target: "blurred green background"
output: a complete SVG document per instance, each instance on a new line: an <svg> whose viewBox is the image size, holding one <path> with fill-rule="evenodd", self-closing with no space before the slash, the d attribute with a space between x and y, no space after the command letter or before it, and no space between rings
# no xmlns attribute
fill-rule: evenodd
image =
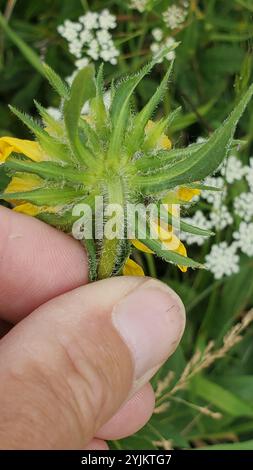
<svg viewBox="0 0 253 470"><path fill-rule="evenodd" d="M253 5L251 0L194 0L187 3L187 15L177 28L170 28L161 14L173 4L182 7L184 2L152 0L146 2L143 11L139 11L137 2L69 0L45 0L39 3L32 0L0 0L0 10L15 36L0 27L0 136L11 135L21 138L30 136L24 127L9 111L8 103L34 114L33 98L39 100L44 106L58 108L61 104L39 71L35 69L36 62L28 49L24 51L17 38L21 39L43 60L53 67L62 77L70 77L74 71L76 59L68 48L68 43L56 29L67 20L75 21L88 10L99 12L107 7L116 17L117 27L111 31L115 46L119 51L118 64L105 64L105 75L107 83L123 74L133 72L152 57L151 46L154 42L153 29L160 28L164 38L172 37L181 43L175 52L176 58L172 81L157 114L182 106L183 112L174 122L169 134L174 146L185 145L207 135L219 126L252 81ZM253 306L253 258L245 253L240 253L239 272L216 280L209 271L189 271L185 275L173 267L136 253L136 260L142 264L146 273L158 277L176 290L184 301L187 311L187 327L181 346L153 381L157 396L157 411L145 428L131 438L111 443L112 448L125 449L185 449L190 448L253 449L253 336L252 315L247 317L248 323L241 324L242 336L239 327L230 330L243 319ZM251 103L240 122L236 137L244 142L236 150L236 156L247 169L252 149L253 125L253 103ZM235 214L232 226L218 230L214 240L209 240L202 245L192 244L189 248L190 256L202 261L215 243L232 241L232 234L240 222ZM136 106L141 107L153 93L169 65L165 60L138 86ZM233 213L233 199L242 192L250 193L245 179L230 185L225 205ZM187 216L192 215L199 207L207 215L212 209L205 200L188 210ZM7 185L8 177L0 167L0 191Z"/></svg>

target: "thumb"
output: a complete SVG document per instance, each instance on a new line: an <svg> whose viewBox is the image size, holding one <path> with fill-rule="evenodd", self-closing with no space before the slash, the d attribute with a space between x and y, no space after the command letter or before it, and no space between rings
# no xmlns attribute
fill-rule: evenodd
<svg viewBox="0 0 253 470"><path fill-rule="evenodd" d="M178 296L163 284L155 280L125 277L105 280L79 288L52 300L39 308L10 331L0 342L0 441L2 448L22 449L26 448L63 449L75 448L80 449L93 438L97 430L112 417L124 402L135 392L146 383L176 347L181 337L184 327L184 308Z"/></svg>

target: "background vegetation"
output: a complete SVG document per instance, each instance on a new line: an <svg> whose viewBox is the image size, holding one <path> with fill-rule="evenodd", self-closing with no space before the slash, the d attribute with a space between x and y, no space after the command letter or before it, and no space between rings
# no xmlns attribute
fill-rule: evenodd
<svg viewBox="0 0 253 470"><path fill-rule="evenodd" d="M117 18L117 27L112 31L113 41L120 52L117 65L106 63L105 72L107 81L136 70L151 57L152 31L156 28L161 28L165 37L173 37L182 44L177 48L173 78L158 113L182 105L183 113L174 122L169 134L175 146L187 144L207 135L219 126L252 80L253 9L252 0L193 0L189 2L162 0L148 0L143 12L130 7L131 2L119 0L70 0L45 0L39 3L32 0L0 0L0 9L14 32L44 60L65 78L72 75L76 58L69 52L68 43L56 29L67 19L74 21L87 10L98 11L108 8ZM153 381L157 396L157 411L144 429L131 438L110 444L119 449L140 449L163 448L253 449L253 329L251 325L253 300L253 257L241 252L239 272L217 279L208 271L189 271L184 275L173 267L154 260L148 256L136 254L136 258L144 267L146 273L156 276L173 287L183 299L187 310L187 327L181 346ZM7 105L11 104L30 112L34 112L33 98L45 105L58 108L60 104L41 74L35 67L37 63L29 53L17 47L16 37L11 37L0 27L0 135L13 135L19 137L29 137L26 130L10 112ZM252 102L240 123L237 137L244 141L235 151L244 166L248 166L251 153L253 130L253 104ZM153 93L169 65L165 60L138 88L136 107L142 105ZM232 226L217 231L216 240L207 240L203 246L192 244L189 248L189 255L202 261L213 244L222 241L231 242ZM184 2L188 14L178 27L171 29L163 18L162 13L173 4L182 6ZM233 199L245 189L246 181L239 180L229 187L230 200L225 201L230 211ZM8 178L0 167L0 191L7 185ZM200 206L204 214L210 210L206 201L201 201ZM197 209L193 206L186 215L190 216ZM233 224L239 228L236 216Z"/></svg>

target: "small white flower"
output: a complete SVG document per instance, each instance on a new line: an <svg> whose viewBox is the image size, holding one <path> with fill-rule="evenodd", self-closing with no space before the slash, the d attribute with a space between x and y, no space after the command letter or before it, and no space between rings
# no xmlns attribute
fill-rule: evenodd
<svg viewBox="0 0 253 470"><path fill-rule="evenodd" d="M160 44L159 44L155 42L151 44L150 48L153 54L154 55L155 55L159 52L160 52L161 47Z"/></svg>
<svg viewBox="0 0 253 470"><path fill-rule="evenodd" d="M78 59L82 57L82 52L81 54L82 49L81 45L77 42L71 42L73 43L69 43L69 49L70 53L74 55Z"/></svg>
<svg viewBox="0 0 253 470"><path fill-rule="evenodd" d="M98 60L99 58L99 44L97 40L95 39L94 39L90 42L89 49L87 51L87 55L89 55L94 60Z"/></svg>
<svg viewBox="0 0 253 470"><path fill-rule="evenodd" d="M89 30L96 29L100 26L99 25L98 21L99 17L98 13L92 12L87 12L86 14L80 17L79 18L79 22L83 24L85 28Z"/></svg>
<svg viewBox="0 0 253 470"><path fill-rule="evenodd" d="M234 199L234 209L236 214L242 219L247 222L250 222L253 217L253 193L242 193Z"/></svg>
<svg viewBox="0 0 253 470"><path fill-rule="evenodd" d="M152 30L152 36L154 37L155 41L160 42L163 38L163 33L162 29L158 28L156 28Z"/></svg>
<svg viewBox="0 0 253 470"><path fill-rule="evenodd" d="M167 38L165 42L165 46L169 48L173 46L175 43L176 42L174 38L170 37L168 38ZM169 52L165 56L167 60L170 61L174 60L176 56L175 51L176 50L173 50Z"/></svg>
<svg viewBox="0 0 253 470"><path fill-rule="evenodd" d="M252 257L253 255L253 223L251 223L241 222L238 232L234 232L233 236L236 241L237 246L240 248L242 252L248 256Z"/></svg>
<svg viewBox="0 0 253 470"><path fill-rule="evenodd" d="M87 57L81 57L83 58L79 59L75 62L75 67L76 65L77 69L81 69L85 67L89 64L89 61Z"/></svg>
<svg viewBox="0 0 253 470"><path fill-rule="evenodd" d="M83 29L80 33L79 38L80 36L80 40L82 44L82 45L87 44L92 40L94 36L93 37L93 33L89 30L87 29Z"/></svg>
<svg viewBox="0 0 253 470"><path fill-rule="evenodd" d="M104 9L101 13L99 17L99 24L101 28L102 29L107 29L105 30L117 28L116 27L117 25L116 21L116 17L110 13L108 9Z"/></svg>
<svg viewBox="0 0 253 470"><path fill-rule="evenodd" d="M138 10L140 12L144 12L146 8L148 1L149 0L131 0L129 7L129 8Z"/></svg>
<svg viewBox="0 0 253 470"><path fill-rule="evenodd" d="M222 230L233 223L233 218L229 211L228 210L227 206L221 203L219 207L213 207L213 209L210 215L210 221L213 228L214 226L216 230Z"/></svg>
<svg viewBox="0 0 253 470"><path fill-rule="evenodd" d="M237 253L237 248L236 244L228 245L226 241L212 246L211 251L205 258L207 268L211 271L216 279L221 279L226 276L229 276L235 273L239 273L239 263L240 259Z"/></svg>
<svg viewBox="0 0 253 470"><path fill-rule="evenodd" d="M165 41L161 42L153 42L150 47L152 53L155 58L163 49L168 48L173 46L175 42L175 39L171 37L167 37ZM162 63L164 59L167 59L169 61L174 60L176 55L174 49L166 54L164 58L162 58L157 61L158 63Z"/></svg>
<svg viewBox="0 0 253 470"><path fill-rule="evenodd" d="M110 33L106 30L102 29L102 30L97 31L96 35L98 42L100 45L104 45L112 43L112 37Z"/></svg>
<svg viewBox="0 0 253 470"><path fill-rule="evenodd" d="M245 173L245 171L241 161L235 156L231 155L224 164L221 169L221 173L224 177L227 182L227 183L232 184L234 181L242 179Z"/></svg>
<svg viewBox="0 0 253 470"><path fill-rule="evenodd" d="M249 187L252 193L253 191L253 157L251 158L250 159L250 165L245 169L246 179L248 183Z"/></svg>
<svg viewBox="0 0 253 470"><path fill-rule="evenodd" d="M183 218L183 221L192 225L206 230L210 230L211 229L211 225L210 221L206 218L202 211L198 210L197 210L192 217ZM202 246L209 237L205 237L189 233L184 232L180 233L180 235L181 240L186 242L188 245L197 244L198 246Z"/></svg>
<svg viewBox="0 0 253 470"><path fill-rule="evenodd" d="M163 17L164 21L169 28L171 29L175 29L179 27L185 20L188 13L187 10L175 4L173 4L164 12L163 13Z"/></svg>

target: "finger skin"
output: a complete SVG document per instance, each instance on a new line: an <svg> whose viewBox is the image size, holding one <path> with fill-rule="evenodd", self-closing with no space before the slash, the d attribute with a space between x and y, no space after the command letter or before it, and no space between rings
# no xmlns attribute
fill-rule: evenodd
<svg viewBox="0 0 253 470"><path fill-rule="evenodd" d="M79 242L67 235L34 218L0 207L0 317L8 322L15 324L40 305L56 296L87 283L88 279L87 257L84 249Z"/></svg>
<svg viewBox="0 0 253 470"><path fill-rule="evenodd" d="M94 439L86 446L85 446L83 450L99 450L97 451L104 450L109 450L109 446L108 445L105 441L98 439Z"/></svg>
<svg viewBox="0 0 253 470"><path fill-rule="evenodd" d="M129 436L140 430L150 419L154 410L155 400L154 392L150 384L147 384L133 396L130 400L126 402L112 418L96 433L96 437L100 439L111 440L118 440Z"/></svg>

